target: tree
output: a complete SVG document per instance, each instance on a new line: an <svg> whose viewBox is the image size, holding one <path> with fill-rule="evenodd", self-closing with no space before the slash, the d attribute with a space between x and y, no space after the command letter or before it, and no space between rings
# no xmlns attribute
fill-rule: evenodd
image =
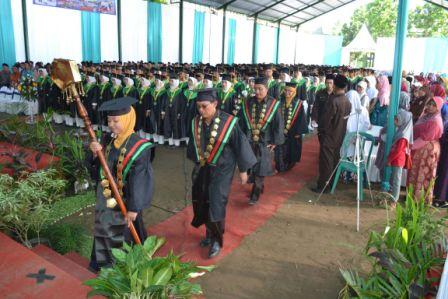
<svg viewBox="0 0 448 299"><path fill-rule="evenodd" d="M391 0L376 0L364 6L357 9L352 16L350 22L346 23L342 26L341 33L343 36L343 47L349 44L360 30L362 24L366 24L366 25L375 40L378 37L389 37L394 35L395 33L398 5L397 1Z"/></svg>
<svg viewBox="0 0 448 299"><path fill-rule="evenodd" d="M343 46L348 45L354 38L361 28L362 24L366 24L373 38L384 37L391 37L395 35L398 6L398 1L394 0L376 0L364 6L357 9L352 16L349 23L345 23L342 27L340 33L343 37ZM415 37L448 37L448 11L433 4L427 3L422 6L418 6L414 11L410 12L408 26L408 36Z"/></svg>
<svg viewBox="0 0 448 299"><path fill-rule="evenodd" d="M411 28L411 36L428 37L448 37L448 10L432 4L427 3L422 6L418 6L414 11L410 13L409 19L409 23Z"/></svg>

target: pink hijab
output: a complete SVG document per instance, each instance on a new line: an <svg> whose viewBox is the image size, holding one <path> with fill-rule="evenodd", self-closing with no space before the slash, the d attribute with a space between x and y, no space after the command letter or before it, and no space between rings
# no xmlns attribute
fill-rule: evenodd
<svg viewBox="0 0 448 299"><path fill-rule="evenodd" d="M419 138L424 141L428 142L440 139L442 135L443 131L443 123L441 115L441 109L445 101L440 97L434 97L428 101L434 100L436 104L438 113L433 114L429 114L423 113L419 119L414 126L414 140Z"/></svg>
<svg viewBox="0 0 448 299"><path fill-rule="evenodd" d="M377 80L378 98L380 102L380 106L388 106L390 101L390 87L389 82L387 76L383 75L382 75L377 78Z"/></svg>

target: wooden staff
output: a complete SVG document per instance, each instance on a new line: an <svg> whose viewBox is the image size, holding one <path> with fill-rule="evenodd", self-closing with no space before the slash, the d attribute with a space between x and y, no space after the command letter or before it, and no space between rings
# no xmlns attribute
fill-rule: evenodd
<svg viewBox="0 0 448 299"><path fill-rule="evenodd" d="M75 102L79 116L83 119L85 126L85 130L88 132L91 142L97 141L95 133L91 125L91 123L86 110L80 99L80 92L83 93L81 77L76 62L64 59L55 59L52 64L52 72L51 77L55 84L60 88L67 98L67 102ZM127 211L114 179L108 166L103 151L97 151L96 153L109 183L110 187L124 217L127 215ZM136 244L142 244L133 224L132 222L129 228L134 240Z"/></svg>

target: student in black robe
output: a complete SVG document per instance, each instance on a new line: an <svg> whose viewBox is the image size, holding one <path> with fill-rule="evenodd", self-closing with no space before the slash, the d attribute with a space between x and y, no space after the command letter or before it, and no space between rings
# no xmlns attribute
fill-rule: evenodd
<svg viewBox="0 0 448 299"><path fill-rule="evenodd" d="M122 80L116 77L115 77L113 78L112 79L112 85L110 88L111 98L114 99L120 98L123 97L123 93Z"/></svg>
<svg viewBox="0 0 448 299"><path fill-rule="evenodd" d="M165 105L163 127L165 140L168 140L170 147L176 147L180 146L180 140L186 136L182 136L182 114L185 109L185 101L182 92L182 90L179 86L179 80L176 74L170 74L169 88L166 92L166 98L165 96L166 103Z"/></svg>
<svg viewBox="0 0 448 299"><path fill-rule="evenodd" d="M140 81L141 81L140 86L138 90L138 102L136 105L137 115L140 115L140 120L138 117L136 122L140 122L141 132L142 132L140 136L145 138L151 140L155 131L155 127L152 124L152 119L155 119L153 105L151 95L151 82L147 79L141 76Z"/></svg>
<svg viewBox="0 0 448 299"><path fill-rule="evenodd" d="M205 89L198 92L196 103L199 114L193 119L190 134L190 140L187 150L187 157L195 163L192 175L193 185L192 190L192 196L194 216L191 224L196 227L206 224L206 237L200 243L201 248L210 246L208 254L209 259L218 255L223 245L223 236L225 228L226 206L236 165L238 168L242 184L247 183L247 170L255 164L257 160L252 151L246 137L239 127L237 118L222 111L218 110L218 106L216 89Z"/></svg>
<svg viewBox="0 0 448 299"><path fill-rule="evenodd" d="M340 151L346 132L347 123L351 110L351 105L345 94L346 89L349 83L346 77L342 75L337 75L334 79L334 91L327 102L319 123L318 134L320 144L319 159L319 176L316 187L311 190L317 193L321 193L322 191L329 192L328 188L324 189L339 161L340 157Z"/></svg>
<svg viewBox="0 0 448 299"><path fill-rule="evenodd" d="M268 95L273 98L275 99L279 99L280 95L280 86L279 86L274 78L274 74L273 65L269 64L265 70L265 76L267 80Z"/></svg>
<svg viewBox="0 0 448 299"><path fill-rule="evenodd" d="M242 128L249 140L253 151L257 159L257 163L251 168L250 172L251 176L250 181L254 183L250 197L249 204L257 204L260 195L264 189L264 177L273 175L274 172L272 166L271 152L273 152L276 146L284 143L284 123L283 118L279 109L280 102L268 96L268 80L264 77L255 79L255 96L245 100L243 102L240 114L241 124Z"/></svg>
<svg viewBox="0 0 448 299"><path fill-rule="evenodd" d="M302 101L296 96L296 84L288 81L284 89L284 93L281 97L279 110L280 110L284 120L285 128L284 126L285 143L276 147L275 150L275 156L276 168L278 172L283 172L292 168L295 164L301 160L302 146L302 134L308 133L308 129L305 112Z"/></svg>
<svg viewBox="0 0 448 299"><path fill-rule="evenodd" d="M182 93L184 97L185 106L185 110L182 114L182 131L183 129L182 135L186 136L184 139L187 144L189 140L188 136L191 128L191 121L197 114L196 102L198 81L194 76L190 76L188 80L188 86Z"/></svg>
<svg viewBox="0 0 448 299"><path fill-rule="evenodd" d="M219 109L229 114L235 114L232 112L236 110L235 104L235 99L238 99L237 94L231 81L231 77L227 74L223 74L222 77L221 86L218 91L219 105Z"/></svg>
<svg viewBox="0 0 448 299"><path fill-rule="evenodd" d="M149 120L149 125L154 129L153 137L154 141L160 144L164 144L164 138L163 125L165 114L166 98L166 94L165 83L160 75L155 75L155 86L151 90L151 100L153 108L154 114L154 118Z"/></svg>
<svg viewBox="0 0 448 299"><path fill-rule="evenodd" d="M97 271L103 267L109 267L113 265L112 248L121 248L124 242L130 243L134 241L128 227L133 223L142 244L145 240L147 235L142 215L143 209L150 207L153 191L153 174L150 160L152 144L141 138L134 133L135 119L135 112L132 106L136 100L132 98L119 98L103 103L99 110L108 112L108 124L111 131L115 136L102 145L97 142L91 142L90 147L95 156L98 151L103 150L105 154L107 163L120 191L128 213L123 216L114 198L108 181L105 177L104 173L96 158L92 163L94 171L98 177L97 198L95 210L94 240L90 264L92 270Z"/></svg>
<svg viewBox="0 0 448 299"><path fill-rule="evenodd" d="M85 95L83 98L83 102L85 107L87 111L88 116L92 123L95 129L97 128L95 128L98 124L98 114L97 110L98 108L99 92L99 88L97 83L96 82L96 78L93 76L87 76L86 83L84 86L84 91Z"/></svg>
<svg viewBox="0 0 448 299"><path fill-rule="evenodd" d="M37 87L37 98L38 102L39 114L46 113L49 107L48 98L49 92L50 94L51 84L51 79L48 75L46 69L42 68L40 69L39 70L39 77L37 81L38 86Z"/></svg>
<svg viewBox="0 0 448 299"><path fill-rule="evenodd" d="M104 74L100 76L99 93L98 104L98 108L103 103L112 99L111 89L111 85L109 77ZM107 131L109 130L107 126L107 119L103 113L102 113L97 110L98 124L101 128L102 131Z"/></svg>

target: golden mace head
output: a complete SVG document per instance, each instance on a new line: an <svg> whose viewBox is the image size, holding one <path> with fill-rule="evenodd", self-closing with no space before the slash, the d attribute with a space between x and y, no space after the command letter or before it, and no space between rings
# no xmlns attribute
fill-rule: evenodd
<svg viewBox="0 0 448 299"><path fill-rule="evenodd" d="M84 92L82 84L82 79L77 65L75 61L66 59L55 59L52 64L52 68L51 77L54 83L60 88L62 92L65 96L68 102L73 101L73 98L78 95L84 95Z"/></svg>

